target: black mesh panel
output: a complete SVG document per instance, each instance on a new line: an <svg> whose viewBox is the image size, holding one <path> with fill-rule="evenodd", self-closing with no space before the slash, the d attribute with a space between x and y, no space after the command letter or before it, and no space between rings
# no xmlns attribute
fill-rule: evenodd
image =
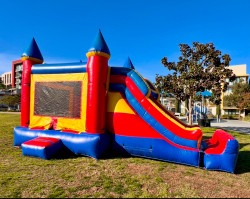
<svg viewBox="0 0 250 199"><path fill-rule="evenodd" d="M63 117L72 118L80 118L81 104L81 97L82 83L79 81L72 82L35 82L35 96L34 115L51 116Z"/></svg>

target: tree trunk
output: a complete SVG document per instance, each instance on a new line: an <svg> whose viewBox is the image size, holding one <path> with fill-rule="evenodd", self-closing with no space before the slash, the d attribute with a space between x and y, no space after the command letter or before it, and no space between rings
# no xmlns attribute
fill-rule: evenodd
<svg viewBox="0 0 250 199"><path fill-rule="evenodd" d="M180 112L180 101L176 99L175 104L175 112Z"/></svg>
<svg viewBox="0 0 250 199"><path fill-rule="evenodd" d="M189 112L188 121L189 125L192 125L193 121L192 120L192 96L190 96L189 99L189 103L188 104L189 108Z"/></svg>
<svg viewBox="0 0 250 199"><path fill-rule="evenodd" d="M221 112L221 105L216 105L216 110L217 122L219 123L220 122Z"/></svg>

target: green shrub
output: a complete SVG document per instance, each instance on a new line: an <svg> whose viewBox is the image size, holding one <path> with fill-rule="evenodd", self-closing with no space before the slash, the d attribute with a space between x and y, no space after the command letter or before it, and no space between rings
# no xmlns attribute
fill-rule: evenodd
<svg viewBox="0 0 250 199"><path fill-rule="evenodd" d="M246 117L245 115L244 121L250 121L250 115L249 113Z"/></svg>
<svg viewBox="0 0 250 199"><path fill-rule="evenodd" d="M223 115L222 114L221 119L227 119L238 120L239 119L239 115L237 114L229 114L231 115L225 114L227 115Z"/></svg>

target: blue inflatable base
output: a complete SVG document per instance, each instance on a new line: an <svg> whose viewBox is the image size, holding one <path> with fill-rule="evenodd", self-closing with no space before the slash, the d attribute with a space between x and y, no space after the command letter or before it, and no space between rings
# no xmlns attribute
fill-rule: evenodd
<svg viewBox="0 0 250 199"><path fill-rule="evenodd" d="M136 156L163 161L170 162L187 165L192 166L199 167L200 163L200 150L196 149L188 150L176 147L170 144L163 140L159 139L145 138L131 137L125 136L113 135L113 139L112 150L116 152L116 153L120 153L126 155Z"/></svg>
<svg viewBox="0 0 250 199"><path fill-rule="evenodd" d="M102 133L98 134L98 133L93 134L87 133L76 134L68 132L63 132L55 130L35 130L23 127L15 127L14 130L14 146L21 146L24 142L28 141L37 137L50 137L60 139L63 145L75 154L78 155L82 155L91 157L97 159L101 158L103 154L107 151L110 145L110 134L106 133Z"/></svg>
<svg viewBox="0 0 250 199"><path fill-rule="evenodd" d="M103 158L106 153L111 150L113 153L121 155L126 155L146 158L197 167L202 167L208 170L216 170L234 173L238 156L238 144L237 140L232 141L229 143L223 154L206 154L206 150L202 144L201 149L179 147L171 144L162 139L152 138L147 138L124 136L116 135L108 133L93 134L87 133L76 134L68 132L64 132L53 130L35 130L23 127L16 127L14 130L14 146L20 146L24 143L38 137L46 137L59 139L62 146L60 145L45 149L32 149L24 145L23 150L23 154L48 159L57 151L61 148L65 148L77 155L82 155L98 159Z"/></svg>
<svg viewBox="0 0 250 199"><path fill-rule="evenodd" d="M220 155L210 154L205 154L204 159L204 167L208 170L215 170L227 172L232 173L234 173L236 166L238 155L239 154L224 154Z"/></svg>

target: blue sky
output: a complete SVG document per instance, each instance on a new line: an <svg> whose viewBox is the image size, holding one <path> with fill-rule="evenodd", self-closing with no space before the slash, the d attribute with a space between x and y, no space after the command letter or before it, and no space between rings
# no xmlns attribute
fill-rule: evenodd
<svg viewBox="0 0 250 199"><path fill-rule="evenodd" d="M86 53L92 45L93 40L100 29L112 54L108 65L121 67L129 56L137 71L143 76L153 82L156 74L166 75L170 72L161 64L161 59L165 56L171 61L177 61L180 54L178 45L182 43L190 45L196 41L203 43L211 42L224 54L229 54L232 59L230 65L247 64L247 73L250 75L250 0L151 0L47 0L1 0L0 13L0 74L10 71L12 61L19 59L34 37L38 45L46 63L60 63L80 61L86 61Z"/></svg>

